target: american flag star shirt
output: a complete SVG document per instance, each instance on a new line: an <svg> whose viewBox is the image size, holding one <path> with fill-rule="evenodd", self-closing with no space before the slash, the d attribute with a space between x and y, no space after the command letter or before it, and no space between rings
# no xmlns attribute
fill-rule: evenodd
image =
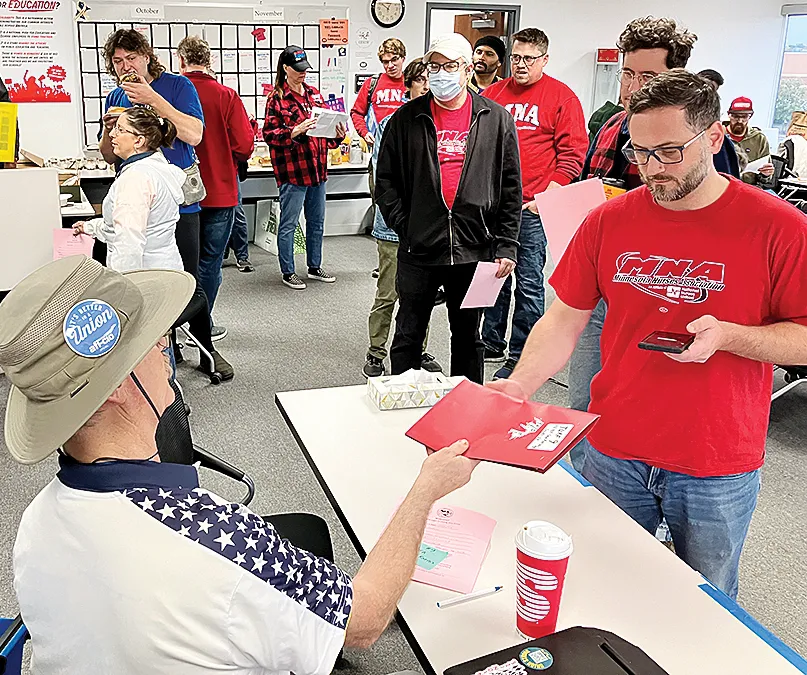
<svg viewBox="0 0 807 675"><path fill-rule="evenodd" d="M199 487L195 468L154 462L112 462L85 466L62 456L58 476L31 502L22 519L14 551L15 585L24 619L34 638L32 642L36 672L45 675L70 672L132 674L198 675L220 669L241 675L325 675L330 672L343 643L353 599L351 579L333 563L297 548L279 537L271 525L242 505L231 503Z"/></svg>

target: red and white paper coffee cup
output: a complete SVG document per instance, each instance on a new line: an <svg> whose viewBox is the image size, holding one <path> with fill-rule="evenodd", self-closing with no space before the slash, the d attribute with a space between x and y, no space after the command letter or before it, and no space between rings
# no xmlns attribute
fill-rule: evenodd
<svg viewBox="0 0 807 675"><path fill-rule="evenodd" d="M537 639L555 632L561 598L569 557L573 550L571 537L558 527L545 521L530 521L524 525L516 537L517 556L516 585L517 606L516 617L517 629L525 638Z"/></svg>

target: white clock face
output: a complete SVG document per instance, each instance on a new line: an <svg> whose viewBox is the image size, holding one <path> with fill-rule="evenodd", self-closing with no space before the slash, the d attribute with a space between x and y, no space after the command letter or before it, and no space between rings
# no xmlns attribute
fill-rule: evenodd
<svg viewBox="0 0 807 675"><path fill-rule="evenodd" d="M399 1L391 0L393 1L380 1L375 4L375 13L379 22L386 24L392 24L399 20L403 12L403 4Z"/></svg>

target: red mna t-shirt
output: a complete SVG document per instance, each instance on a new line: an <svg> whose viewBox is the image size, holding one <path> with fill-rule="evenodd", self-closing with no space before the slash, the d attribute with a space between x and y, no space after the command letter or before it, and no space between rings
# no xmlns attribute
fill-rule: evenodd
<svg viewBox="0 0 807 675"><path fill-rule="evenodd" d="M442 107L433 100L431 106L437 134L437 149L443 197L449 209L453 208L465 159L472 112L472 100L469 94L463 106L455 110L449 110Z"/></svg>
<svg viewBox="0 0 807 675"><path fill-rule="evenodd" d="M656 467L700 477L729 475L754 470L763 464L769 417L773 366L720 351L703 364L676 362L662 353L640 350L637 343L654 331L685 333L688 323L705 315L745 326L760 326L786 320L807 326L807 217L784 201L732 178L726 191L713 205L694 211L671 211L656 204L645 186L613 199L591 212L578 231L549 281L565 304L578 309L593 309L602 296L609 306L601 337L602 369L592 382L590 411L603 416L588 437L594 448L614 458L642 461Z"/></svg>

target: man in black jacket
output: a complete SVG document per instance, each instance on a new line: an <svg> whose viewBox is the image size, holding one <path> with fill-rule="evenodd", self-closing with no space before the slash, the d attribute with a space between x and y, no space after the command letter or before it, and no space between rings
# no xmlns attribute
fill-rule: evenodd
<svg viewBox="0 0 807 675"><path fill-rule="evenodd" d="M472 65L471 43L457 33L436 37L424 59L430 74L430 94L406 103L389 121L381 143L376 180L376 201L386 222L399 236L397 285L400 300L390 357L393 375L420 368L422 347L438 287L444 286L451 333L451 375L463 375L480 384L483 380L483 346L479 337L480 309L460 309L479 261L495 261L499 265L497 277L509 275L515 264L521 209L521 176L516 129L511 115L502 107L469 91L467 85Z"/></svg>

